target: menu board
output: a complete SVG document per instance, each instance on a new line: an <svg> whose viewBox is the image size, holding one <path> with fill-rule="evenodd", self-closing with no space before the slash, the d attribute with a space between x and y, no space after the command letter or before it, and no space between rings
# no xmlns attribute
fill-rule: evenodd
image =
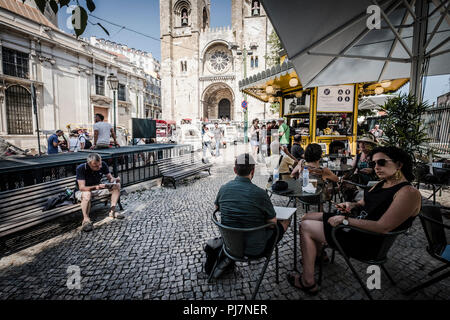
<svg viewBox="0 0 450 320"><path fill-rule="evenodd" d="M328 86L318 87L317 112L352 112L354 103L354 85L341 85L339 86Z"/></svg>

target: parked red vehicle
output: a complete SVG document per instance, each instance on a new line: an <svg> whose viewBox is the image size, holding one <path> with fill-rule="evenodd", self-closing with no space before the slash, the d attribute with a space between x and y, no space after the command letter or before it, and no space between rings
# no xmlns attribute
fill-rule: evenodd
<svg viewBox="0 0 450 320"><path fill-rule="evenodd" d="M176 126L176 122L172 120L164 120L156 119L156 137L157 142L163 142L165 143L174 142L174 133Z"/></svg>

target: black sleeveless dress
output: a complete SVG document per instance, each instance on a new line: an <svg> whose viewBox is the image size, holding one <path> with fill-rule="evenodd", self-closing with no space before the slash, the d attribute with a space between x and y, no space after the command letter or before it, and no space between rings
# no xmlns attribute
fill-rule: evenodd
<svg viewBox="0 0 450 320"><path fill-rule="evenodd" d="M403 187L411 184L408 182L403 182L389 188L382 188L384 181L377 184L371 191L365 190L364 195L364 205L357 219L362 219L375 221L379 220L389 207L393 201L394 195ZM340 230L335 236L345 250L348 255L364 260L371 256L371 252L377 251L380 247L382 238L373 235L363 234L353 230L347 232ZM327 242L330 247L337 248L335 243L332 238L331 234L332 226L328 223L328 219L336 214L334 213L324 213L323 218L324 233ZM415 217L410 217L393 231L398 231L410 228L413 222Z"/></svg>

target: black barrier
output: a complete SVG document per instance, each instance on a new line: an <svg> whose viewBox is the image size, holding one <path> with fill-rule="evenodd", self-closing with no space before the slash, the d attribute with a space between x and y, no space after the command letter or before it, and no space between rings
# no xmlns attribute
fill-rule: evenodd
<svg viewBox="0 0 450 320"><path fill-rule="evenodd" d="M0 191L4 191L16 189L76 175L76 167L80 164L85 162L89 153L95 152L100 154L109 167L111 172L115 176L120 176L122 186L127 186L141 182L151 180L160 177L159 169L156 164L157 160L178 156L190 152L191 147L187 145L161 144L131 146L98 150L85 150L75 153L64 153L39 157L21 158L10 158L6 160L0 160Z"/></svg>
<svg viewBox="0 0 450 320"><path fill-rule="evenodd" d="M132 136L133 140L136 138L156 138L156 120L133 118L132 119Z"/></svg>

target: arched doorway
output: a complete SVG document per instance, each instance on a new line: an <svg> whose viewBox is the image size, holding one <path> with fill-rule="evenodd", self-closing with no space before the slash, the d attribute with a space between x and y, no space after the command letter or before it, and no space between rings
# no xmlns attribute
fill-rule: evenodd
<svg viewBox="0 0 450 320"><path fill-rule="evenodd" d="M6 89L5 95L6 97L6 107L7 129L8 134L33 134L33 127L32 110L31 95L29 91L25 88L21 86L17 85L12 85Z"/></svg>
<svg viewBox="0 0 450 320"><path fill-rule="evenodd" d="M219 118L223 118L222 117L226 118L231 119L231 101L225 98L221 100L220 101L218 107L218 114Z"/></svg>
<svg viewBox="0 0 450 320"><path fill-rule="evenodd" d="M202 96L203 110L203 118L214 119L218 119L222 116L231 120L234 118L234 95L232 90L227 84L223 83L213 83L207 87L204 91Z"/></svg>

